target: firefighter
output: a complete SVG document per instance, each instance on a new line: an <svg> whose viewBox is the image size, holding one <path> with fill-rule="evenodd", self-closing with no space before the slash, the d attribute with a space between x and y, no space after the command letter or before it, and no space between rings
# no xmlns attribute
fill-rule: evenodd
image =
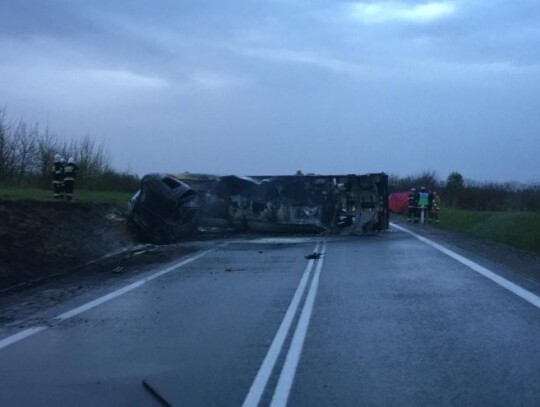
<svg viewBox="0 0 540 407"><path fill-rule="evenodd" d="M63 181L66 198L66 200L71 201L73 198L74 186L76 177L77 167L74 158L70 157L67 163L64 168L64 174Z"/></svg>
<svg viewBox="0 0 540 407"><path fill-rule="evenodd" d="M434 195L434 191L430 191L428 194L428 203L427 210L428 218L428 222L431 222L432 220L432 214Z"/></svg>
<svg viewBox="0 0 540 407"><path fill-rule="evenodd" d="M408 196L408 216L407 221L410 222L411 220L416 221L417 217L418 193L417 195L416 190L415 188L411 188L410 192Z"/></svg>
<svg viewBox="0 0 540 407"><path fill-rule="evenodd" d="M438 192L433 192L433 199L432 206L430 214L430 219L436 222L437 223L439 223L439 215L441 203L440 196L436 193Z"/></svg>
<svg viewBox="0 0 540 407"><path fill-rule="evenodd" d="M54 162L52 170L52 174L53 194L54 199L63 199L63 191L64 171L63 158L59 154L55 154L54 158Z"/></svg>

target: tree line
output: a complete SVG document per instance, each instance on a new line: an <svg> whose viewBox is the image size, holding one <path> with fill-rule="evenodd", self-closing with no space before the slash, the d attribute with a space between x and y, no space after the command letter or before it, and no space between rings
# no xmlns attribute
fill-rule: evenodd
<svg viewBox="0 0 540 407"><path fill-rule="evenodd" d="M98 143L88 135L80 139L65 140L50 132L48 128L41 130L37 124L29 125L21 121L8 121L5 110L0 108L0 186L16 186L35 187L47 189L51 187L52 168L55 154L59 154L67 158L74 157L78 167L77 188L96 190L121 191L131 192L138 189L140 180L137 175L126 172L120 172L112 168L110 156L102 144ZM438 178L435 171L424 171L414 176L400 177L396 175L389 175L389 192L409 191L412 187L419 188L423 186L432 191L440 192L443 205L463 209L486 211L540 211L540 183L519 184L513 183L478 182L466 179L458 172L452 172L445 181Z"/></svg>
<svg viewBox="0 0 540 407"><path fill-rule="evenodd" d="M51 188L52 168L55 154L61 154L66 160L70 157L74 158L78 167L77 182L77 188L96 190L123 191L131 192L137 190L140 181L137 175L126 172L120 172L111 167L111 159L103 144L99 144L88 135L80 139L66 140L49 131L49 129L41 130L37 124L29 125L22 121L11 121L7 118L5 109L0 109L0 186L16 186L46 188Z"/></svg>
<svg viewBox="0 0 540 407"><path fill-rule="evenodd" d="M424 171L415 176L400 177L396 175L389 175L389 192L399 192L408 191L412 188L426 187L429 191L436 191L440 194L443 206L462 209L482 211L540 211L540 182L532 182L525 184L506 182L479 182L465 179L461 173L454 171L444 180L439 179L434 171Z"/></svg>

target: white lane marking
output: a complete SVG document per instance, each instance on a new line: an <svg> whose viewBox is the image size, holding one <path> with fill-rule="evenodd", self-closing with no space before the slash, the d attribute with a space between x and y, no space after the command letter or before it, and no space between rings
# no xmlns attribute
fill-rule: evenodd
<svg viewBox="0 0 540 407"><path fill-rule="evenodd" d="M284 318L281 323L270 347L243 403L243 407L256 407L259 403L273 369L276 363L298 308L314 264L314 260L309 260L302 277ZM315 247L314 252L318 252L319 242Z"/></svg>
<svg viewBox="0 0 540 407"><path fill-rule="evenodd" d="M212 252L215 249L209 249L183 260L147 277L94 300L80 306L76 308L61 314L53 318L54 320L63 321L80 314L95 307L120 296L153 280L196 260ZM0 340L0 350L12 344L27 338L48 328L47 326L39 326L37 327L30 328Z"/></svg>
<svg viewBox="0 0 540 407"><path fill-rule="evenodd" d="M310 286L306 300L289 349L288 353L277 384L271 403L271 407L277 407L286 406L293 383L307 333L314 305L319 283L319 279L323 263L323 256L318 261L314 276ZM324 242L321 252L326 253L326 242Z"/></svg>
<svg viewBox="0 0 540 407"><path fill-rule="evenodd" d="M540 297L529 291L515 284L484 267L442 246L405 228L392 223L389 224L393 227L410 234L419 240L447 255L475 271L504 288L508 290L538 308L540 308Z"/></svg>
<svg viewBox="0 0 540 407"><path fill-rule="evenodd" d="M143 279L135 282L118 290L87 303L65 313L58 315L53 319L62 321L70 318L120 296L153 280L194 261L210 253L214 249L210 249L174 264L167 268Z"/></svg>
<svg viewBox="0 0 540 407"><path fill-rule="evenodd" d="M16 334L10 336L0 341L0 350L12 344L31 336L48 328L45 326L36 326L38 327L29 328Z"/></svg>

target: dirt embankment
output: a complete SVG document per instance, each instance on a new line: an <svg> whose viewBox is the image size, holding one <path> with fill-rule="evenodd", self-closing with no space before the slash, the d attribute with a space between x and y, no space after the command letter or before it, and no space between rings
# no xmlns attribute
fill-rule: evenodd
<svg viewBox="0 0 540 407"><path fill-rule="evenodd" d="M0 201L0 289L63 272L134 244L117 207L105 204L25 201L5 201Z"/></svg>

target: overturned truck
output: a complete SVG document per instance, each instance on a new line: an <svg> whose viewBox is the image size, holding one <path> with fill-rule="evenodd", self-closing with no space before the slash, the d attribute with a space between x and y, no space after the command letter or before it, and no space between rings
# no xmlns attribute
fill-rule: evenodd
<svg viewBox="0 0 540 407"><path fill-rule="evenodd" d="M387 175L383 173L359 175L306 175L284 176L254 176L248 177L181 174L177 176L162 174L148 174L141 180L141 187L128 204L128 219L150 240L158 242L174 241L199 228L214 228L242 231L281 233L319 233L324 231L338 233L367 234L388 229L388 206Z"/></svg>

